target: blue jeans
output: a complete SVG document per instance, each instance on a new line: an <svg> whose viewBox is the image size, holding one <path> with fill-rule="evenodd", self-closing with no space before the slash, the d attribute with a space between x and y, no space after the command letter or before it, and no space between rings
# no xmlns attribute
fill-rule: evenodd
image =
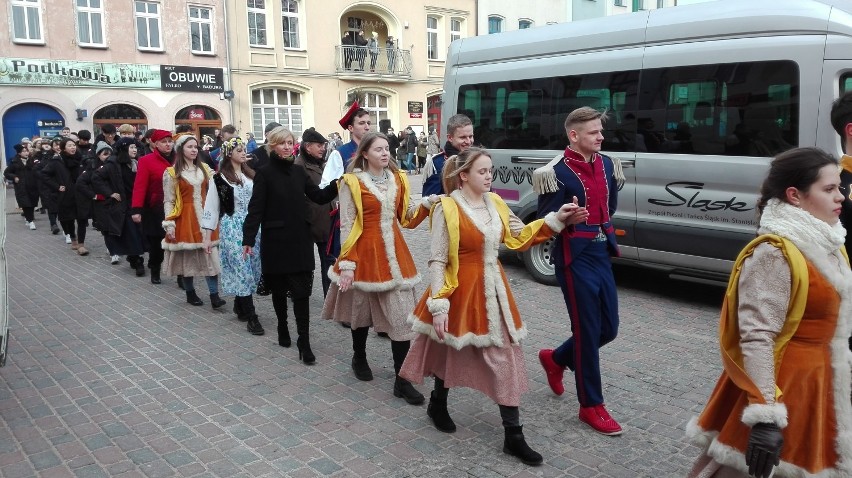
<svg viewBox="0 0 852 478"><path fill-rule="evenodd" d="M210 294L218 294L218 276L206 276L205 278L207 285ZM185 291L188 292L194 291L194 278L185 276L183 278L183 283Z"/></svg>

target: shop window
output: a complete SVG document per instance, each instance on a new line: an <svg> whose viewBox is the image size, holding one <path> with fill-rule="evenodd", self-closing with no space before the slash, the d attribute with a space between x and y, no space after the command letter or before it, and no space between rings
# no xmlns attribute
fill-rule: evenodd
<svg viewBox="0 0 852 478"><path fill-rule="evenodd" d="M191 41L191 52L197 54L213 54L212 30L213 28L212 14L212 9L198 6L189 6L189 18Z"/></svg>
<svg viewBox="0 0 852 478"><path fill-rule="evenodd" d="M137 37L137 47L141 50L162 51L160 20L160 2L144 1L136 0L135 5L136 31Z"/></svg>
<svg viewBox="0 0 852 478"><path fill-rule="evenodd" d="M252 120L253 132L257 138L261 138L266 125L271 122L278 122L294 133L298 138L303 130L303 111L301 93L281 88L266 88L252 90Z"/></svg>
<svg viewBox="0 0 852 478"><path fill-rule="evenodd" d="M247 0L248 27L249 29L249 42L251 46L268 46L266 20L265 0Z"/></svg>
<svg viewBox="0 0 852 478"><path fill-rule="evenodd" d="M117 127L125 123L135 126L137 130L141 132L147 130L147 118L144 112L137 107L125 104L114 104L103 107L96 112L93 117L94 127L93 131L95 135L99 134L103 124L111 124Z"/></svg>
<svg viewBox="0 0 852 478"><path fill-rule="evenodd" d="M87 46L102 47L106 46L103 31L103 5L101 0L76 0L77 16L78 44L81 46Z"/></svg>
<svg viewBox="0 0 852 478"><path fill-rule="evenodd" d="M282 7L283 40L285 48L300 49L299 12L299 2L295 0L282 0Z"/></svg>
<svg viewBox="0 0 852 478"><path fill-rule="evenodd" d="M41 25L42 21L41 16L42 0L11 0L12 14L12 25L13 41L20 43L34 43L43 44L44 42Z"/></svg>

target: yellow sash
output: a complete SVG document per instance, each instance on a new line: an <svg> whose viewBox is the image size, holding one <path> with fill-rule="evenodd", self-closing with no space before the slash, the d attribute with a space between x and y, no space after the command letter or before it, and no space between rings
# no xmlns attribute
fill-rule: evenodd
<svg viewBox="0 0 852 478"><path fill-rule="evenodd" d="M340 257L345 258L354 246L363 231L363 206L362 202L360 181L356 175L352 173L343 174L341 184L345 183L351 192L356 211L356 217L349 235L345 239L341 247ZM406 216L409 200L409 193L410 187L406 175L398 170L395 174L399 179L401 184L403 203L402 213L397 212L398 219L403 226L407 225L409 221ZM381 202L381 198L376 199Z"/></svg>
<svg viewBox="0 0 852 478"><path fill-rule="evenodd" d="M171 177L175 185L175 202L172 211L166 216L165 220L172 221L178 217L179 217L182 211L182 200L180 192L180 184L177 180L174 166L171 166L166 169L167 174ZM212 171L207 164L202 162L201 164L206 174L205 181L212 177Z"/></svg>

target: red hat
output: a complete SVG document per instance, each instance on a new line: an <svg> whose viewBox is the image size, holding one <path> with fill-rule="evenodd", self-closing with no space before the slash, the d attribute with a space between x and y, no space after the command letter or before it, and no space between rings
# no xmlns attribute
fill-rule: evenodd
<svg viewBox="0 0 852 478"><path fill-rule="evenodd" d="M351 125L354 118L355 112L360 108L358 102L354 101L342 118L339 121L339 123L343 129L347 129Z"/></svg>
<svg viewBox="0 0 852 478"><path fill-rule="evenodd" d="M172 137L172 133L166 130L156 129L150 136L150 140L153 142L157 142L163 139L168 137Z"/></svg>

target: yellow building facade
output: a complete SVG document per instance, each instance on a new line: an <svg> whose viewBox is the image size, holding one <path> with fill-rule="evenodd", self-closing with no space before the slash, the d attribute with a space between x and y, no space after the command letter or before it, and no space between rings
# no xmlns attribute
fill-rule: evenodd
<svg viewBox="0 0 852 478"><path fill-rule="evenodd" d="M448 47L452 40L476 35L475 0L393 0L371 1L317 0L227 0L230 75L234 124L240 132L253 132L260 140L266 124L275 121L293 130L297 135L312 126L325 135L335 131L348 138L337 122L353 97L359 97L364 108L370 111L376 131L391 126L397 131L409 126L418 131L426 131L431 124L440 128L441 93Z"/></svg>

